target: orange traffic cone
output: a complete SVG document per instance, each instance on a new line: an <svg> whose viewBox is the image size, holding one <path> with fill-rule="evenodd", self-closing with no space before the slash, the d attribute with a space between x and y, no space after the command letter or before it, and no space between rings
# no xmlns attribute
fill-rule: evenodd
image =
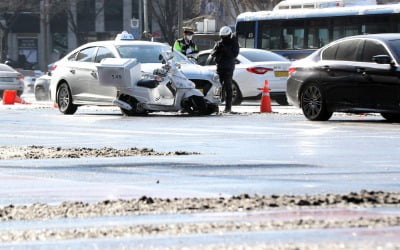
<svg viewBox="0 0 400 250"><path fill-rule="evenodd" d="M260 108L260 112L268 112L268 113L272 112L271 105L270 93L269 92L270 90L268 84L268 80L265 80L264 84L264 88L262 90L262 96Z"/></svg>
<svg viewBox="0 0 400 250"><path fill-rule="evenodd" d="M18 96L16 94L15 99L15 103L26 104L32 104L28 102L27 102Z"/></svg>
<svg viewBox="0 0 400 250"><path fill-rule="evenodd" d="M3 95L3 104L6 105L13 105L15 101L15 97L17 96L17 91L15 90L4 90Z"/></svg>

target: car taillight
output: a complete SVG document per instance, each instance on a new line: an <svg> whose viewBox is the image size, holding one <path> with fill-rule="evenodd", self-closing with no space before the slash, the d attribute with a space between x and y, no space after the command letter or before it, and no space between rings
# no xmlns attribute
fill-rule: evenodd
<svg viewBox="0 0 400 250"><path fill-rule="evenodd" d="M288 71L289 75L290 75L296 72L297 68L295 67L290 67Z"/></svg>
<svg viewBox="0 0 400 250"><path fill-rule="evenodd" d="M250 68L245 69L249 72L257 74L264 74L269 71L273 71L274 70L270 68L258 67L248 67Z"/></svg>
<svg viewBox="0 0 400 250"><path fill-rule="evenodd" d="M52 71L56 70L57 66L56 64L55 64L51 66L50 70Z"/></svg>

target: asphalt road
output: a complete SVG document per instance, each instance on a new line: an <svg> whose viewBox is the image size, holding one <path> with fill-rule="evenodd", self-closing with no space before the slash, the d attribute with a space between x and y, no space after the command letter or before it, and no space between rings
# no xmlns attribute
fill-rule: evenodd
<svg viewBox="0 0 400 250"><path fill-rule="evenodd" d="M115 108L90 107L79 109L76 115L66 117L51 107L51 103L35 103L31 105L1 105L0 146L28 146L32 145L74 147L112 147L117 148L148 147L158 151L179 151L198 152L200 155L178 156L149 156L113 158L48 159L28 160L0 160L0 205L15 204L31 204L37 202L56 204L66 200L92 202L108 199L126 199L147 196L164 198L185 197L212 197L238 195L244 193L265 195L283 194L347 193L353 191L368 190L400 192L400 160L400 124L387 123L379 115L335 115L329 122L311 122L306 120L295 107L272 106L274 113L259 113L257 104L252 103L232 108L237 113L197 117L168 113L151 114L145 117L125 117ZM317 232L313 237L319 237Z"/></svg>

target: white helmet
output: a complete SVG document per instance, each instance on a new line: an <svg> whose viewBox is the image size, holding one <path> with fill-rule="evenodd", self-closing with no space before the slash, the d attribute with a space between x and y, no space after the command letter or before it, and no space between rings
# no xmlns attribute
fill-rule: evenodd
<svg viewBox="0 0 400 250"><path fill-rule="evenodd" d="M219 36L228 36L232 34L232 30L231 28L227 26L223 26L220 30L219 32Z"/></svg>

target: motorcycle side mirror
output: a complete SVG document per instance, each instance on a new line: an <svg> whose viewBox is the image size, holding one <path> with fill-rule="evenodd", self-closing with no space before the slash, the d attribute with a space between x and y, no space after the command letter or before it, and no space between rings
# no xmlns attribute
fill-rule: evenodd
<svg viewBox="0 0 400 250"><path fill-rule="evenodd" d="M162 55L160 53L159 58L159 62L160 60L162 64L166 64L166 61Z"/></svg>

